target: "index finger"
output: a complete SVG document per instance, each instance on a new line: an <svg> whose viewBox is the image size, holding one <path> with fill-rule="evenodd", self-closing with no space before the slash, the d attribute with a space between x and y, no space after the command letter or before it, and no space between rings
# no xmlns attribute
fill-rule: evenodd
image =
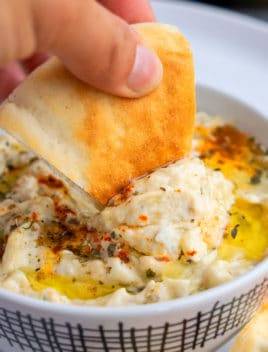
<svg viewBox="0 0 268 352"><path fill-rule="evenodd" d="M129 23L151 22L155 22L155 17L152 9L148 0L134 0L136 1L130 0L99 0L98 2L114 13L122 18Z"/></svg>

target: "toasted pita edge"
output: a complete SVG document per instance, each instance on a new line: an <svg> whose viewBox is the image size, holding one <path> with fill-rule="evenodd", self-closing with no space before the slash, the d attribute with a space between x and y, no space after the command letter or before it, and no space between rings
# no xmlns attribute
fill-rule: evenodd
<svg viewBox="0 0 268 352"><path fill-rule="evenodd" d="M8 98L0 108L0 126L34 151L68 178L85 190L95 199L103 204L131 180L153 170L163 164L184 157L190 152L193 132L195 109L194 74L193 59L189 44L174 26L158 24L138 24L134 28L144 36L145 43L155 49L164 65L164 80L157 89L146 97L133 100L111 96L86 85L70 74L57 59L53 58L32 73ZM127 115L132 115L128 125L139 135L142 114L146 115L147 123L141 138L131 138L127 133L128 128L124 124L122 115L119 123L114 119L123 112ZM122 134L126 133L126 139L121 141L124 145L124 150L117 150L115 145L121 130ZM131 149L133 156L143 148L148 148L141 161L140 157L129 159ZM154 156L147 144L155 141L157 150ZM161 133L166 126L163 116L172 125L169 131ZM96 135L95 145L85 136L91 133ZM110 145L106 140L106 147L102 150L99 141L111 139ZM97 126L97 120L105 126L110 125L105 129ZM162 119L161 123L152 122L157 118ZM91 122L90 113L97 118ZM180 61L179 65L174 58L176 54ZM176 116L177 111L182 111L182 116ZM116 159L121 165L117 168ZM170 107L165 101L170 100ZM178 108L174 102L178 102ZM176 131L171 132L173 127ZM162 149L157 146L163 145Z"/></svg>

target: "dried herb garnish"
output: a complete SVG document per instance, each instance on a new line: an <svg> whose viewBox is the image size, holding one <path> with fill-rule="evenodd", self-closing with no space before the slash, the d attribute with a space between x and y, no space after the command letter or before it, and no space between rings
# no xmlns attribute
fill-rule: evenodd
<svg viewBox="0 0 268 352"><path fill-rule="evenodd" d="M156 274L153 270L149 268L149 269L146 270L146 277L149 278L153 278L157 275Z"/></svg>
<svg viewBox="0 0 268 352"><path fill-rule="evenodd" d="M78 259L82 261L87 261L91 256L91 252L92 250L90 244L86 243L81 243L78 247L74 245L70 244L63 248L65 248L71 251L76 255L81 258ZM60 245L53 248L55 249L53 250L57 249L58 246L59 250L62 250L62 246Z"/></svg>
<svg viewBox="0 0 268 352"><path fill-rule="evenodd" d="M2 236L0 239L0 259L2 259L3 254L4 254L7 241L8 237L9 236Z"/></svg>
<svg viewBox="0 0 268 352"><path fill-rule="evenodd" d="M94 249L92 249L90 253L90 257L93 259L101 259L101 253L100 249L96 248Z"/></svg>
<svg viewBox="0 0 268 352"><path fill-rule="evenodd" d="M35 221L31 221L29 225L27 226L23 226L22 228L26 230L31 228L34 222Z"/></svg>
<svg viewBox="0 0 268 352"><path fill-rule="evenodd" d="M257 171L256 169L256 173L250 178L250 184L255 185L260 183L262 174L262 170L258 169Z"/></svg>
<svg viewBox="0 0 268 352"><path fill-rule="evenodd" d="M113 230L110 234L111 238L114 239L116 238L116 234Z"/></svg>
<svg viewBox="0 0 268 352"><path fill-rule="evenodd" d="M80 219L74 218L70 218L69 220L68 218L68 223L71 224L78 225L80 223L79 220Z"/></svg>
<svg viewBox="0 0 268 352"><path fill-rule="evenodd" d="M163 191L166 191L166 188L165 187L161 187L159 188Z"/></svg>
<svg viewBox="0 0 268 352"><path fill-rule="evenodd" d="M116 249L116 245L114 243L110 243L108 247L107 248L107 252L109 257L113 257Z"/></svg>
<svg viewBox="0 0 268 352"><path fill-rule="evenodd" d="M231 233L231 235L233 239L235 239L237 235L238 231L239 224L237 224L232 228Z"/></svg>
<svg viewBox="0 0 268 352"><path fill-rule="evenodd" d="M10 232L14 231L18 226L19 225L13 224L10 226Z"/></svg>

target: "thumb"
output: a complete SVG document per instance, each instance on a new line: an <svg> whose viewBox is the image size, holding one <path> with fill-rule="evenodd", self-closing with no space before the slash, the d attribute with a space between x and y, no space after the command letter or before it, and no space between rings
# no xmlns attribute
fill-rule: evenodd
<svg viewBox="0 0 268 352"><path fill-rule="evenodd" d="M141 40L137 33L124 21L95 1L73 0L68 1L64 0L40 0L35 2L36 25L39 41L46 47L59 56L67 68L79 78L89 84L102 90L116 95L128 97L137 97L147 94L157 86L162 77L162 66L160 61L153 51L141 45Z"/></svg>

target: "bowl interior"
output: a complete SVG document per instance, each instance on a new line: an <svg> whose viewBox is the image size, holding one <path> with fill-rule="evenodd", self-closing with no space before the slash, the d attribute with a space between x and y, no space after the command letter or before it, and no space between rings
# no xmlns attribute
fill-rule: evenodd
<svg viewBox="0 0 268 352"><path fill-rule="evenodd" d="M268 288L268 260L267 258L250 271L227 283L190 296L163 302L140 306L120 307L88 307L46 302L9 292L0 288L0 350L19 352L23 349L28 352L43 351L98 351L124 351L129 350L138 351L153 351L160 350L179 351L194 350L198 352L213 351L230 338L248 321L258 308ZM211 115L218 115L224 118L231 119L233 123L246 132L257 137L257 140L264 144L268 129L268 120L245 103L239 101L229 96L203 86L197 86L197 99L198 111L204 111Z"/></svg>
<svg viewBox="0 0 268 352"><path fill-rule="evenodd" d="M258 142L265 146L268 146L267 140L268 130L268 114L266 117L250 106L245 102L238 100L233 97L211 88L201 85L197 85L196 91L197 103L197 111L205 112L212 116L215 115L231 120L234 125L250 135L256 137Z"/></svg>
<svg viewBox="0 0 268 352"><path fill-rule="evenodd" d="M60 303L54 303L44 302L0 289L0 297L13 301L17 301L28 306L32 304L40 309L56 311L58 310L72 313L77 312L83 315L94 311L98 314L103 314L107 317L109 315L113 316L116 310L119 315L124 316L129 314L133 316L142 314L146 311L152 313L155 309L159 310L181 306L185 307L186 309L190 308L193 302L198 304L220 295L224 292L232 292L238 289L243 284L247 286L251 278L258 277L258 280L268 276L268 257L254 268L240 277L236 278L230 282L221 285L193 295L192 296L179 298L174 300L150 304L136 307L132 306L128 307L88 307L67 305ZM232 123L250 135L255 136L260 143L268 146L267 140L268 130L268 116L267 118L244 102L236 99L233 97L204 85L197 85L196 89L197 105L197 111L205 112L213 116L217 115L223 118L230 119Z"/></svg>

